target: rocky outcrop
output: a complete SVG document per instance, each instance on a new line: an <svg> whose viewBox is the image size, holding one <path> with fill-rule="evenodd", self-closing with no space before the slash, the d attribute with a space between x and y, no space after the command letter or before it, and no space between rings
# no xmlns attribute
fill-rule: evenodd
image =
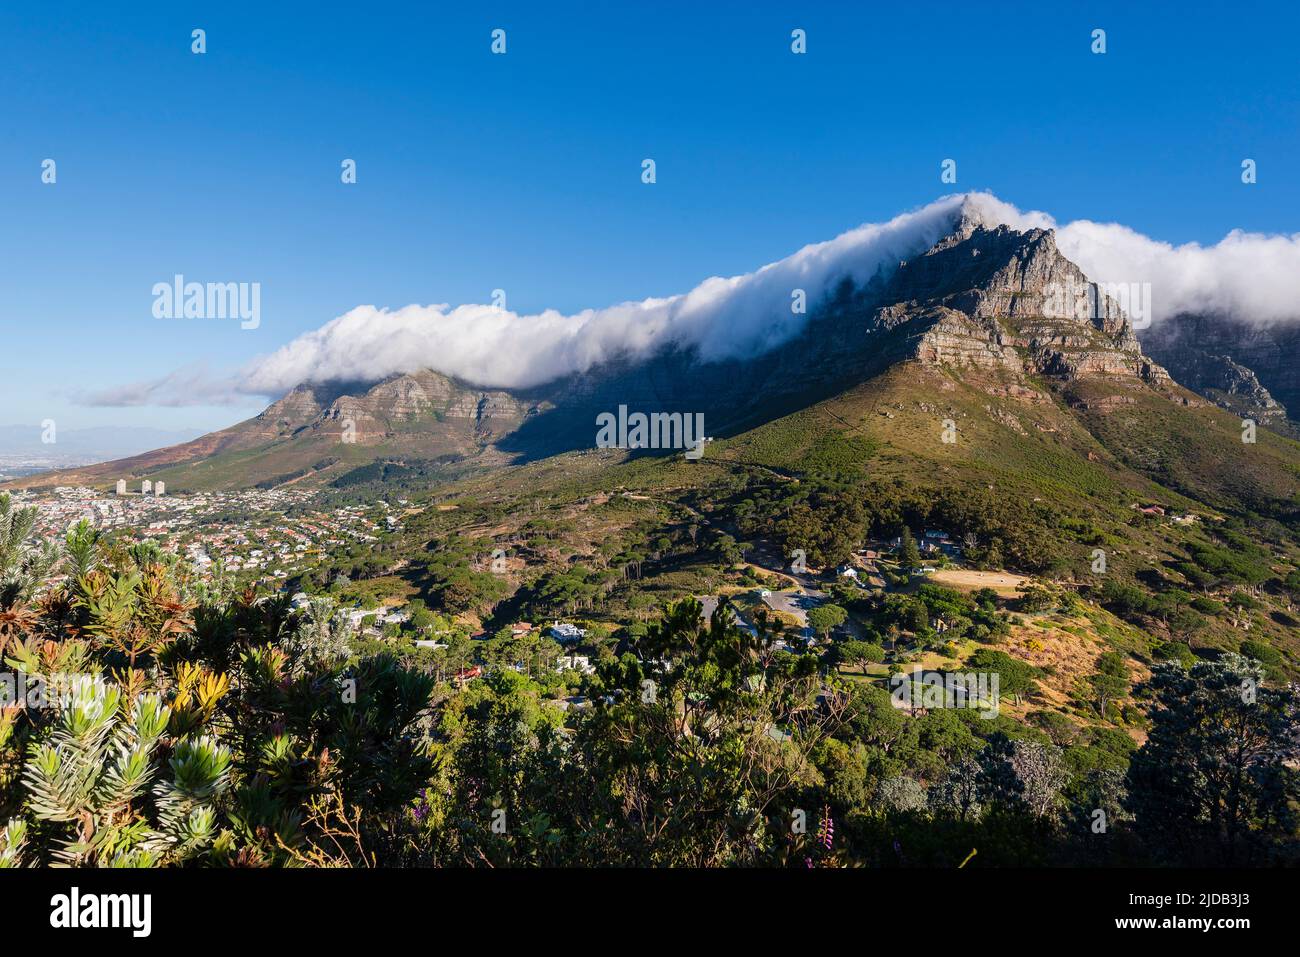
<svg viewBox="0 0 1300 957"><path fill-rule="evenodd" d="M400 434L424 431L451 432L474 436L477 441L489 441L516 428L531 411L530 404L503 390L479 390L428 369L413 373L392 376L369 388L338 396L310 422L308 427L314 431L332 435L350 429L353 440L359 444L376 443Z"/></svg>
<svg viewBox="0 0 1300 957"><path fill-rule="evenodd" d="M692 351L671 348L646 360L616 359L571 377L526 391L480 389L428 370L392 377L367 387L315 386L296 389L254 420L258 436L339 436L348 422L358 444L465 454L488 448L531 457L594 444L596 415L625 405L633 411L703 413L708 434L725 434L798 409L864 381L902 361L995 372L991 379L1037 395L1027 376L1039 375L1069 380L1098 376L1148 384L1165 378L1164 370L1144 355L1124 312L1058 250L1053 232L1039 229L1020 231L984 220L977 208L966 207L948 235L926 252L856 288L847 282L813 315L801 338L746 360L702 363Z"/></svg>
<svg viewBox="0 0 1300 957"><path fill-rule="evenodd" d="M1047 376L1069 381L1094 377L1124 380L1142 388L1168 379L1164 369L1144 354L1123 311L1059 251L1050 230L1019 231L983 221L972 213L958 220L951 234L924 253L856 288L846 282L813 317L799 339L745 361L702 363L689 351L669 350L646 361L615 361L534 392L531 398L544 397L551 411L536 416L502 442L505 449L529 455L593 442L595 414L625 404L632 410L704 412L707 432L720 434L771 419L854 386L900 362L912 361L964 370L984 370L1036 396L1028 376Z"/></svg>
<svg viewBox="0 0 1300 957"><path fill-rule="evenodd" d="M887 304L876 308L872 321L879 329L894 329L909 323L917 328L913 356L923 362L953 366L999 368L1072 380L1092 376L1134 378L1153 383L1168 379L1167 372L1145 354L1121 306L1087 278L1077 266L1060 253L1051 230L1018 231L1004 225L991 226L967 212L951 234L920 257L902 263L881 292Z"/></svg>
<svg viewBox="0 0 1300 957"><path fill-rule="evenodd" d="M1141 333L1143 346L1163 363L1179 382L1232 412L1273 426L1284 423L1290 411L1300 410L1300 328L1294 325L1257 326L1222 316L1180 315L1159 322Z"/></svg>
<svg viewBox="0 0 1300 957"><path fill-rule="evenodd" d="M918 336L913 354L920 361L937 365L948 365L964 368L1002 368L1012 371L1022 371L1023 364L995 319L972 317L943 305L918 311L914 317L924 331ZM906 307L897 305L881 309L877 315L884 321L897 321L908 314Z"/></svg>

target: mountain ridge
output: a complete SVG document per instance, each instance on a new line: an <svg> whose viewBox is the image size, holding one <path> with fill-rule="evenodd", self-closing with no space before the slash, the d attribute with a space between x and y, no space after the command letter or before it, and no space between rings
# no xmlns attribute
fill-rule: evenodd
<svg viewBox="0 0 1300 957"><path fill-rule="evenodd" d="M1300 410L1300 328L1276 324L1255 324L1221 314L1182 314L1169 318L1141 332L1142 344L1167 365L1180 381L1225 408L1257 419L1263 424L1297 434L1292 415Z"/></svg>
<svg viewBox="0 0 1300 957"><path fill-rule="evenodd" d="M49 473L10 484L109 484L117 478L161 477L179 492L201 479L204 487L271 483L312 473L316 482L330 481L361 465L380 460L438 460L454 470L496 466L593 446L595 415L625 406L641 412L702 412L710 435L730 435L827 398L904 362L1001 373L1009 380L1000 388L1032 395L1039 379L1064 387L1093 379L1109 387L1076 401L1113 407L1125 390L1148 389L1186 407L1200 401L1144 350L1144 340L1163 346L1164 339L1138 335L1122 308L1060 251L1051 228L1017 229L996 220L983 203L968 200L959 207L950 230L928 249L857 285L846 277L812 310L800 337L750 358L703 362L695 349L669 345L645 360L621 356L571 376L529 389L483 388L431 370L393 374L373 383L301 383L251 419L177 446L87 468ZM1264 403L1272 400L1244 366L1236 373L1237 393ZM1204 375L1192 382L1214 395Z"/></svg>

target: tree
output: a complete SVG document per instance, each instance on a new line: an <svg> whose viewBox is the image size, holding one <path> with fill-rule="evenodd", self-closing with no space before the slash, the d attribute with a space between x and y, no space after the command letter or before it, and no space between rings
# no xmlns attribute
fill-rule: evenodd
<svg viewBox="0 0 1300 957"><path fill-rule="evenodd" d="M1053 745L1017 739L1013 744L1009 763L1018 783L1020 798L1035 817L1044 817L1055 806L1058 796L1068 777L1061 765L1061 749Z"/></svg>
<svg viewBox="0 0 1300 957"><path fill-rule="evenodd" d="M829 637L830 632L844 623L847 619L847 613L845 609L837 605L831 604L824 604L808 610L808 625L825 638Z"/></svg>
<svg viewBox="0 0 1300 957"><path fill-rule="evenodd" d="M433 632L440 621L440 617L428 609L422 601L418 604L412 602L410 608L410 616L409 621L413 630L419 634L424 635Z"/></svg>
<svg viewBox="0 0 1300 957"><path fill-rule="evenodd" d="M491 606L505 594L507 587L499 575L471 570L465 567L452 569L444 579L433 586L433 590L440 598L445 609L452 613L481 610Z"/></svg>
<svg viewBox="0 0 1300 957"><path fill-rule="evenodd" d="M904 617L904 622L907 629L917 636L929 632L930 624L929 608L924 601L914 600L908 602Z"/></svg>
<svg viewBox="0 0 1300 957"><path fill-rule="evenodd" d="M1189 671L1177 664L1157 664L1147 685L1156 699L1149 738L1133 757L1128 776L1129 804L1139 826L1159 851L1181 861L1196 860L1227 866L1248 864L1267 858L1271 840L1292 835L1296 826L1294 802L1300 794L1295 767L1300 729L1297 694L1292 687L1265 688L1261 666L1236 654L1227 654L1215 662L1198 662Z"/></svg>
<svg viewBox="0 0 1300 957"><path fill-rule="evenodd" d="M723 562L727 567L731 567L739 563L743 556L743 550L741 546L733 536L724 533L717 538L717 548Z"/></svg>
<svg viewBox="0 0 1300 957"><path fill-rule="evenodd" d="M890 644L890 648L896 650L902 633L898 625L894 622L890 622L887 626L885 632L885 636Z"/></svg>
<svg viewBox="0 0 1300 957"><path fill-rule="evenodd" d="M1175 635L1185 639L1188 646L1193 648L1193 640L1195 635L1206 628L1208 623L1204 617L1187 607L1178 607L1169 613L1167 622L1171 632Z"/></svg>
<svg viewBox="0 0 1300 957"><path fill-rule="evenodd" d="M960 821L979 817L982 810L981 803L983 790L980 765L971 757L963 756L949 766L943 778L930 789L929 802L931 806L954 813Z"/></svg>
<svg viewBox="0 0 1300 957"><path fill-rule="evenodd" d="M1038 586L1030 586L1023 589L1019 602L1019 610L1026 613L1031 613L1049 610L1055 607L1056 602L1047 590Z"/></svg>
<svg viewBox="0 0 1300 957"><path fill-rule="evenodd" d="M927 794L925 788L918 782L906 776L895 776L882 781L877 792L877 799L881 805L895 812L911 812L923 810L927 804Z"/></svg>
<svg viewBox="0 0 1300 957"><path fill-rule="evenodd" d="M1096 672L1089 677L1088 684L1092 698L1097 705L1099 717L1105 718L1108 703L1123 697L1128 693L1129 688L1128 669L1121 654L1117 652L1105 652L1099 657Z"/></svg>
<svg viewBox="0 0 1300 957"><path fill-rule="evenodd" d="M854 664L862 671L866 670L867 665L882 662L885 656L885 649L879 645L859 640L850 640L842 643L838 646L838 653L841 660Z"/></svg>
<svg viewBox="0 0 1300 957"><path fill-rule="evenodd" d="M904 527L901 536L901 544L899 550L899 560L902 567L908 569L914 569L921 566L921 557L916 542L908 528Z"/></svg>
<svg viewBox="0 0 1300 957"><path fill-rule="evenodd" d="M1069 779L1061 763L1062 750L1054 745L1019 739L1013 740L998 732L980 753L982 793L992 802L1020 804L1036 818L1046 817L1057 804L1061 790Z"/></svg>
<svg viewBox="0 0 1300 957"><path fill-rule="evenodd" d="M974 653L967 662L973 670L990 672L998 675L998 695L1011 694L1018 704L1022 696L1029 694L1037 689L1036 677L1041 673L1038 669L1003 652L985 648L981 648Z"/></svg>

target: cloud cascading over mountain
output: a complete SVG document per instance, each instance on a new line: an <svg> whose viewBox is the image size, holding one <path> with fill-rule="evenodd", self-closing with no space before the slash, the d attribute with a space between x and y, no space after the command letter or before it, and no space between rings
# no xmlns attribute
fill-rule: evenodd
<svg viewBox="0 0 1300 957"><path fill-rule="evenodd" d="M1018 229L1056 228L1058 248L1096 282L1150 284L1153 321L1184 312L1223 314L1261 324L1295 321L1300 315L1300 234L1271 236L1233 231L1213 247L1191 243L1177 246L1154 240L1122 225L1079 220L1060 227L1047 213L1019 210L984 192L949 196L885 223L864 225L742 276L708 279L683 295L624 303L567 316L552 310L528 316L484 304L409 306L394 310L361 305L257 360L229 379L172 373L157 380L105 390L86 398L92 405L178 405L214 402L217 397L277 396L306 381L376 381L388 375L429 368L483 387L524 388L539 385L618 357L642 358L670 346L696 349L704 361L758 355L797 337L809 316L791 309L793 290L804 290L809 314L846 277L859 284L926 250L950 231L962 212L988 225L1004 223Z"/></svg>
<svg viewBox="0 0 1300 957"><path fill-rule="evenodd" d="M761 353L792 339L802 328L808 315L792 310L792 291L803 289L811 312L827 290L846 277L860 283L933 245L950 229L963 198L955 195L883 224L864 225L826 242L806 246L792 255L748 274L729 278L711 277L683 295L624 303L567 316L551 310L528 316L485 305L411 306L391 311L363 305L290 343L252 366L245 381L253 391L279 392L305 380L355 380L428 367L482 386L522 388L541 384L620 356L643 357L671 344L697 348L703 360L737 358Z"/></svg>

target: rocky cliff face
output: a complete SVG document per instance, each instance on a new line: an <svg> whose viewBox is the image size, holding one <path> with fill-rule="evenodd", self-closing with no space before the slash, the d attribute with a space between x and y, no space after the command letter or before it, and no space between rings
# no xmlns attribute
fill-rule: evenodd
<svg viewBox="0 0 1300 957"><path fill-rule="evenodd" d="M542 390L551 412L537 416L503 442L503 449L528 454L592 443L595 414L625 404L634 411L703 411L709 434L722 434L767 420L835 394L906 360L967 369L995 370L1019 379L1036 374L1073 382L1098 376L1142 387L1165 384L1169 375L1143 351L1119 304L1107 296L1057 249L1053 233L1043 230L1022 231L981 221L973 209L956 223L951 233L929 250L858 288L846 283L811 318L801 338L744 362L699 363L690 352L670 351L642 363L612 363Z"/></svg>
<svg viewBox="0 0 1300 957"><path fill-rule="evenodd" d="M1135 378L1151 383L1168 379L1167 372L1145 355L1122 309L1057 249L1053 232L1039 229L1021 232L1004 225L990 226L964 215L954 232L919 258L902 263L881 294L890 304L877 308L872 321L883 329L912 323L924 330L917 338L914 353L917 359L937 364L993 367L1070 379L1092 376Z"/></svg>
<svg viewBox="0 0 1300 957"><path fill-rule="evenodd" d="M1289 415L1300 411L1300 326L1256 326L1224 316L1180 315L1162 321L1141 332L1143 347L1169 368L1172 375L1181 383L1231 411L1273 426L1281 426Z"/></svg>
<svg viewBox="0 0 1300 957"><path fill-rule="evenodd" d="M1127 348L1136 348L1136 340L1117 302L1099 293L1096 286L1057 249L1052 231L1037 229L1022 232L1005 225L988 225L966 213L951 234L918 258L902 264L884 293L901 301L939 300L954 309L975 318L1016 320L1049 316L1085 321Z"/></svg>
<svg viewBox="0 0 1300 957"><path fill-rule="evenodd" d="M268 440L290 436L318 418L327 406L341 394L345 387L309 383L300 385L275 402L248 423L242 423L248 432Z"/></svg>
<svg viewBox="0 0 1300 957"><path fill-rule="evenodd" d="M502 390L477 390L430 370L394 376L368 387L334 386L328 390L299 386L257 418L274 422L280 436L302 433L338 437L348 430L357 444L373 444L422 432L455 433L467 442L487 443L515 429L533 409L533 405Z"/></svg>

